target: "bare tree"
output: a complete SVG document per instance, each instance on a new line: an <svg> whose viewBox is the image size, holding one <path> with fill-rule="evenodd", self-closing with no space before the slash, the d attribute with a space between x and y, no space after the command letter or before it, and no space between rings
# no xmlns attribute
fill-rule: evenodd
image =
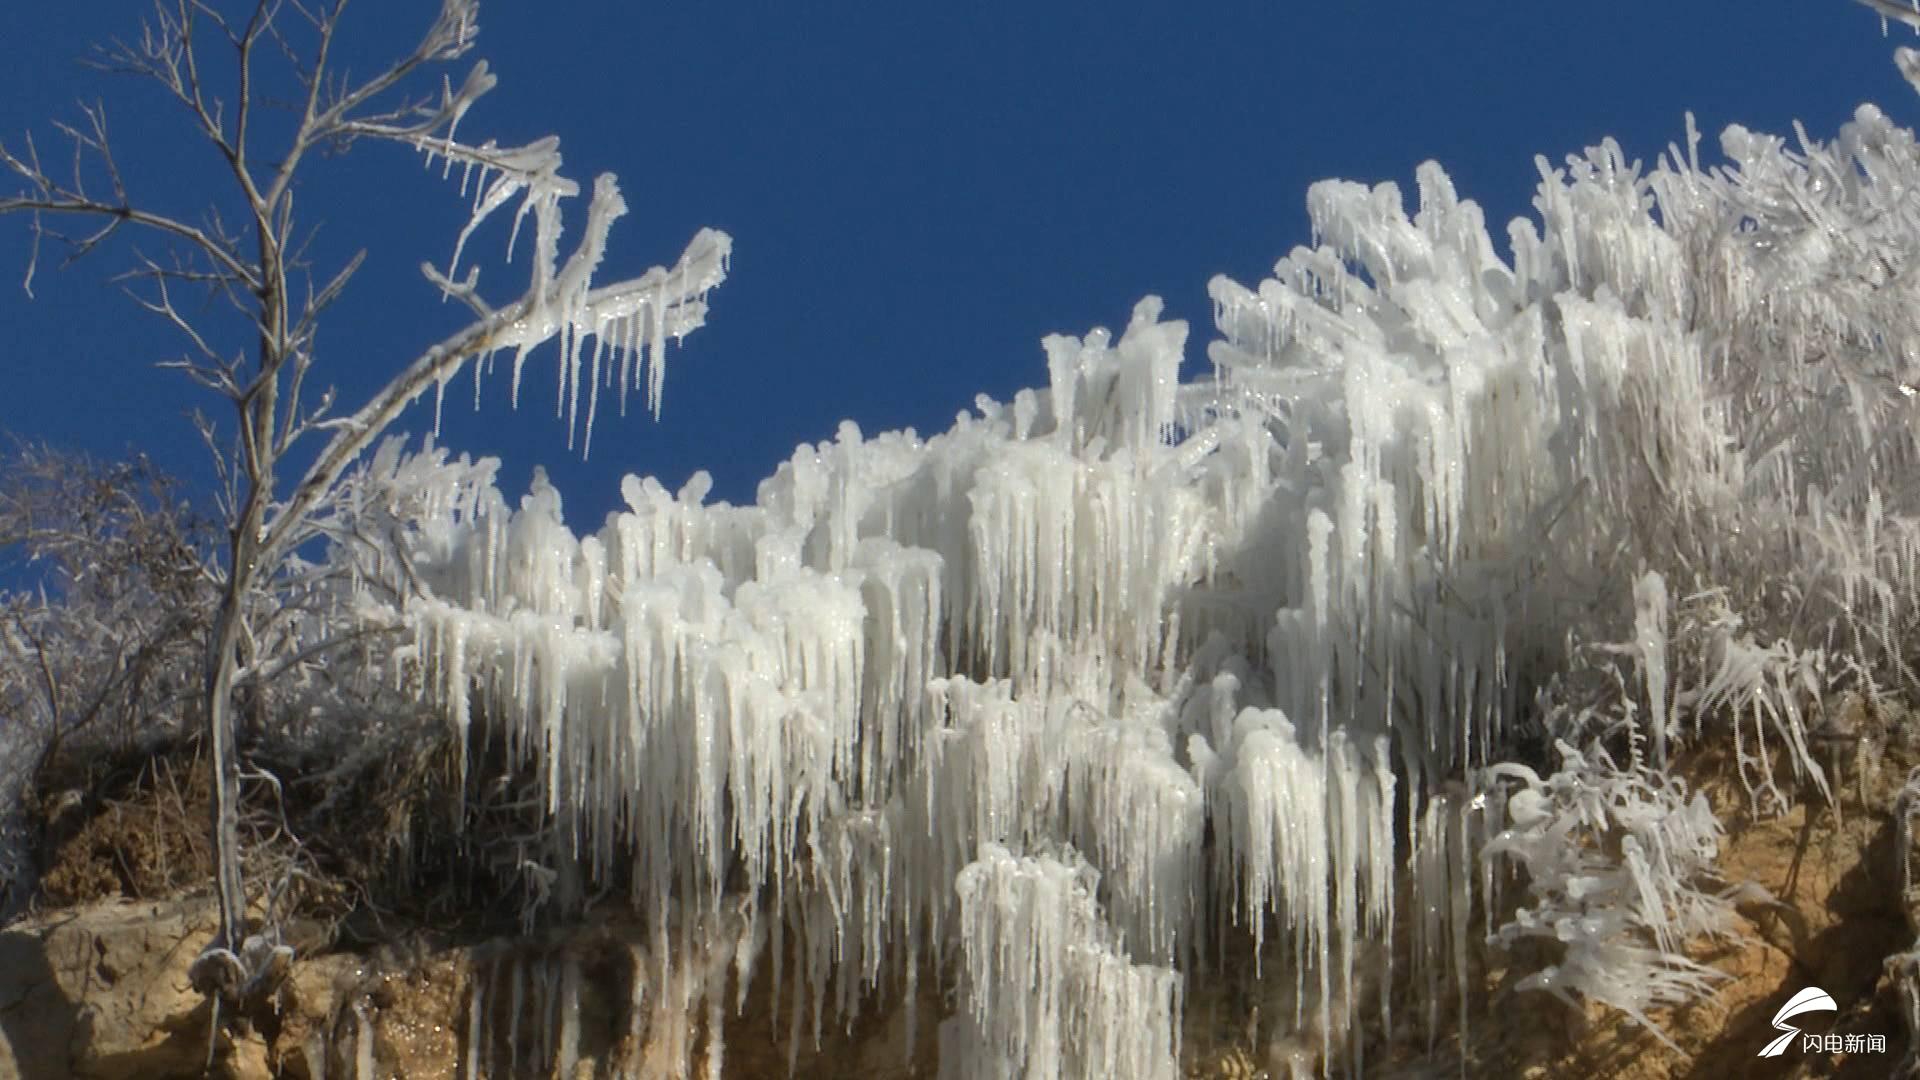
<svg viewBox="0 0 1920 1080"><path fill-rule="evenodd" d="M212 535L165 475L144 458L110 464L23 443L0 455L0 569L27 572L37 587L0 590L0 922L27 905L35 880L25 799L47 779L48 766L62 757L79 761L106 747L137 745L179 730L194 714L194 684L215 605L215 580L204 557ZM64 806L72 791L61 791L57 802Z"/></svg>
<svg viewBox="0 0 1920 1080"><path fill-rule="evenodd" d="M699 232L674 267L596 288L609 226L627 210L612 175L597 178L579 243L561 262L559 207L579 187L564 176L554 136L516 147L461 142L455 130L474 103L497 82L483 62L426 97L405 96L416 76L466 55L477 33L477 0L441 0L438 16L412 51L371 78L355 80L333 66L333 49L348 0L259 0L234 13L212 0L160 0L139 38L101 49L99 66L149 79L181 106L196 137L232 179L226 197L197 220L157 208L136 194L116 163L103 108L82 106L80 123L56 125L71 145L71 168L56 178L29 137L19 152L0 145L0 159L25 185L17 196L0 200L0 211L30 218L29 291L44 240L65 243L70 263L129 228L164 241L166 261L138 254L122 279L138 303L184 336L188 352L170 364L228 403L234 427L227 442L206 420L199 425L223 472L228 538L205 660L203 705L214 766L213 824L220 931L194 966L197 986L232 1001L264 988L291 957L266 934L249 934L236 821L240 764L235 742L235 688L271 670L282 617L269 602L280 568L310 539L346 471L415 399L446 384L466 363L511 349L515 384L527 352L557 338L571 433L579 425L582 375L589 385L583 428L589 438L599 389L616 382L623 395L643 372L656 411L666 342L703 324L705 293L723 279L731 241L714 229ZM354 412L336 416L332 391L309 395L317 324L361 264L364 251L323 275L305 260L294 208L295 176L318 149L338 150L362 140L398 143L434 158L476 187L474 209L445 271L421 267L431 283L472 311L467 325L416 355ZM497 305L481 297L477 270L456 276L463 247L478 225L514 202L514 231L532 217L531 279L517 298ZM251 355L222 356L212 343L218 336L175 304L175 294L193 288L226 298L253 329ZM291 78L299 88L290 137L272 139L274 124L256 123L267 78ZM53 226L73 218L88 223L83 231L60 233Z"/></svg>
<svg viewBox="0 0 1920 1080"><path fill-rule="evenodd" d="M112 464L24 443L0 456L0 567L17 561L39 568L37 590L0 591L0 711L7 723L35 729L27 741L40 747L33 768L56 755L67 738L94 732L109 718L121 721L105 737L124 744L152 725L145 720L177 713L187 657L211 621L215 581L203 557L212 532L180 497L175 483L143 457Z"/></svg>

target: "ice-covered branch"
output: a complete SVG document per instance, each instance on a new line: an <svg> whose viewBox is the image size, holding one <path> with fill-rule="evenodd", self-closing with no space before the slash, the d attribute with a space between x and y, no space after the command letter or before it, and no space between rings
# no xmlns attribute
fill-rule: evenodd
<svg viewBox="0 0 1920 1080"><path fill-rule="evenodd" d="M297 593L320 591L297 570L296 548L325 531L325 512L345 471L429 386L440 390L462 366L504 348L514 350L514 389L528 353L558 338L562 376L577 403L581 373L591 367L586 423L590 432L604 360L616 366L623 394L647 355L649 400L658 408L666 336L686 333L703 322L705 293L723 279L730 242L723 233L702 231L676 266L611 286L595 286L611 224L627 209L611 176L597 182L580 244L560 266L560 203L578 190L561 172L556 138L519 148L469 147L454 138L461 119L497 81L480 62L457 88L444 81L437 106L395 98L415 71L465 55L478 25L474 0L443 0L437 17L413 50L358 84L343 80L328 67L345 0L318 8L259 0L242 20L199 0L162 1L139 42L106 52L106 66L144 75L186 108L200 142L221 160L233 183L227 202L245 237L232 237L217 223L203 230L138 204L120 174L99 108L84 109L87 125L61 127L74 146L73 179L63 183L48 176L30 139L24 157L0 148L0 161L27 185L23 194L0 201L0 213L31 214L34 246L26 267L30 287L46 214L96 218L96 231L68 240L75 257L87 255L128 224L164 235L178 246L173 270L147 259L136 275L154 290L142 306L184 332L194 352L177 367L227 400L235 429L230 444L201 427L226 486L230 538L220 604L208 629L205 711L213 769L214 842L221 929L191 972L195 984L228 1000L261 989L269 939L249 933L239 847L235 689L247 678L300 668L353 633L294 641L313 611ZM519 196L516 224L533 215L535 247L529 284L519 298L495 309L480 298L475 277L453 285L454 267L429 277L473 308L476 320L422 353L352 415L330 420L331 390L312 405L302 399L314 370L316 323L353 276L359 255L316 285L305 273L293 209L293 181L309 150L371 138L402 143L481 174L474 216L455 244L455 263L471 235L494 210ZM215 355L211 336L174 307L168 286L183 279L214 285L242 308L256 347L250 362ZM255 117L264 65L278 52L304 93L292 134L271 148ZM332 436L283 500L283 462L304 436L325 428ZM213 89L202 48L224 37L233 62L224 98ZM306 21L311 63L301 61L294 15ZM112 195L89 192L90 176L104 176Z"/></svg>
<svg viewBox="0 0 1920 1080"><path fill-rule="evenodd" d="M284 552L304 540L303 522L355 460L387 431L405 409L430 389L440 392L463 364L506 348L515 350L515 385L525 353L559 336L567 346L560 360L576 394L579 385L581 341L593 337L591 388L597 394L600 357L610 353L621 372L623 388L642 347L652 348L650 401L656 402L666 336L686 334L704 323L706 293L724 280L732 239L717 230L701 230L672 269L657 268L638 278L569 296L563 291L570 278L484 317L421 354L372 399L352 414L327 423L334 436L302 477L286 505L275 512L265 540L268 553ZM610 204L619 198L609 177L598 194ZM602 243L614 213L603 209L597 231ZM591 269L586 239L573 264Z"/></svg>

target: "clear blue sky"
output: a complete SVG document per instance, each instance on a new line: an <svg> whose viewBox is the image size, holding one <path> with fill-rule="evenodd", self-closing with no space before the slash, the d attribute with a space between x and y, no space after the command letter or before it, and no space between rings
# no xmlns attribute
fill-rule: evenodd
<svg viewBox="0 0 1920 1080"><path fill-rule="evenodd" d="M627 472L652 473L674 488L698 467L715 473L718 495L742 502L797 442L827 439L843 417L870 433L902 426L937 432L980 391L1001 398L1044 379L1041 336L1123 324L1134 301L1151 291L1194 325L1187 370L1200 367L1211 328L1205 285L1219 271L1251 284L1306 235L1304 188L1320 177L1410 183L1415 165L1436 158L1495 225L1528 210L1540 152L1555 160L1610 133L1646 161L1680 137L1689 108L1711 140L1729 121L1782 132L1797 118L1825 138L1864 100L1913 125L1920 103L1898 75L1876 18L1847 0L1768 0L1738 5L1615 0L1605 3L1314 4L1269 0L1209 4L489 2L483 5L479 49L502 81L467 120L461 135L517 141L558 133L574 178L618 172L635 213L615 228L609 271L629 274L674 257L699 225L721 226L736 238L732 279L714 296L711 323L673 354L662 421L603 412L590 462L569 451L554 415L551 361L531 367L519 414L508 411L505 379L488 383L477 415L469 394L450 395L444 443L505 458L512 488L543 462L562 487L575 525L597 525ZM18 287L28 232L16 219L0 222L0 429L112 457L140 448L191 480L209 475L185 410L217 404L151 363L177 352L174 340L104 283L127 253L108 250L60 273L45 259L32 301ZM321 368L351 404L455 322L413 268L448 255L465 203L400 150L369 144L315 169L299 203L325 265L365 245L370 261L321 339ZM211 175L179 116L140 85L77 66L90 42L137 31L142 1L0 5L0 134L12 148L31 127L45 154L58 144L45 119L72 116L76 99L105 99L128 173L164 207L193 216ZM436 6L426 0L357 0L344 49L357 72L410 45ZM501 266L498 234L478 244L497 301L525 271Z"/></svg>

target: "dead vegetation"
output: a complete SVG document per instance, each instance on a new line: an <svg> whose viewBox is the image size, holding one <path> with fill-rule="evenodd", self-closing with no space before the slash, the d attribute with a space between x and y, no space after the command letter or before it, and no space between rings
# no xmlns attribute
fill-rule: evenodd
<svg viewBox="0 0 1920 1080"><path fill-rule="evenodd" d="M521 928L514 867L526 853L502 837L542 835L538 815L471 785L465 794L456 786L453 741L436 725L424 720L411 726L390 724L331 753L312 743L252 747L242 771L241 827L247 855L250 911L264 925L278 925L299 949L372 948L430 928L442 940L479 939ZM35 779L27 803L37 835L40 893L33 906L43 910L113 899L144 901L170 898L206 888L214 868L207 827L211 812L210 772L201 739L188 737L154 747L101 754L92 746L50 758Z"/></svg>

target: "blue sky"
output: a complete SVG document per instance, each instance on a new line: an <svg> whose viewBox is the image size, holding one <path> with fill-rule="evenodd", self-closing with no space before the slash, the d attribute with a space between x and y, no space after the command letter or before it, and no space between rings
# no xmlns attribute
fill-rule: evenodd
<svg viewBox="0 0 1920 1080"><path fill-rule="evenodd" d="M798 442L827 439L843 417L870 433L910 425L929 435L983 392L999 398L1044 380L1041 336L1123 324L1138 297L1155 292L1193 325L1186 370L1199 369L1211 331L1206 281L1220 271L1252 284L1307 234L1304 189L1321 177L1410 183L1417 163L1438 159L1495 225L1530 209L1537 153L1556 160L1609 134L1646 161L1680 138L1689 108L1711 140L1729 122L1784 132L1796 117L1822 138L1869 99L1911 126L1920 104L1896 73L1875 17L1845 0L1766 0L1736 6L1619 0L1603 4L996 3L682 4L496 0L483 4L479 49L502 81L466 121L462 136L516 142L558 133L575 179L616 171L634 212L615 228L608 272L623 275L675 257L698 226L717 225L736 238L732 279L714 296L711 323L672 355L662 420L602 413L589 462L570 451L553 412L552 361L531 366L519 413L509 412L504 378L449 400L442 442L506 460L505 480L517 489L537 462L556 476L575 524L598 524L627 472L656 475L673 488L699 467L715 474L718 496L742 502ZM104 251L60 273L45 259L31 301L18 285L28 246L24 220L0 221L0 429L109 457L140 449L197 483L210 474L185 412L218 404L151 363L177 353L176 342L106 283L128 250ZM352 404L456 322L413 268L446 257L466 211L456 192L395 148L370 145L317 164L298 201L324 267L366 246L369 262L321 338L321 369ZM58 144L46 119L72 116L76 99L105 100L126 173L160 206L191 217L220 190L179 115L138 82L107 77L74 63L94 40L136 33L144 2L72 1L1 6L0 136L12 148L30 128L45 154ZM429 0L361 0L352 6L342 55L361 73L408 46L432 16ZM525 272L500 265L502 233L474 242L499 301Z"/></svg>

